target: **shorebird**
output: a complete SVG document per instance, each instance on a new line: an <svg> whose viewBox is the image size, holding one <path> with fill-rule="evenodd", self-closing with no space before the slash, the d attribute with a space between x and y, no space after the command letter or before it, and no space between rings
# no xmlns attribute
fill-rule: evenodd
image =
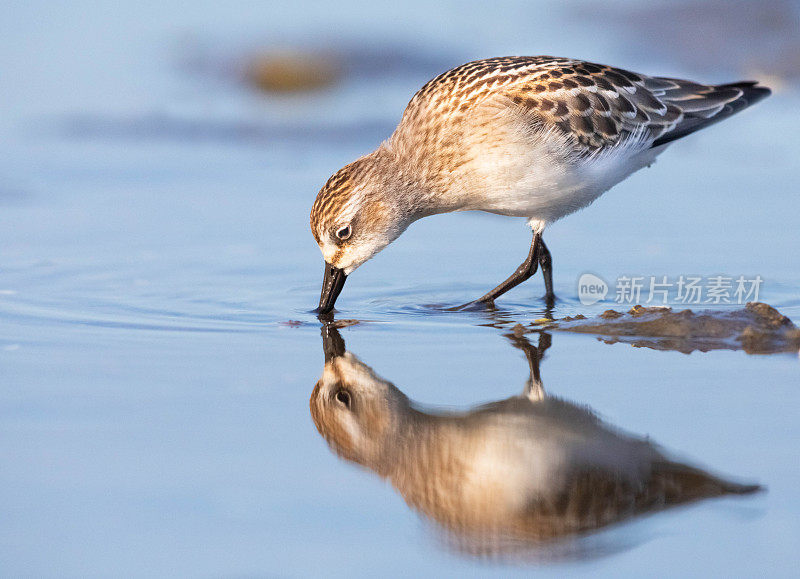
<svg viewBox="0 0 800 579"><path fill-rule="evenodd" d="M511 337L514 344L526 353L530 375L523 394L460 412L426 411L345 349L344 341L335 329L323 326L324 370L310 397L310 411L316 427L334 451L347 460L360 464L388 480L412 507L459 537L480 541L486 549L504 549L497 541L506 538L532 542L594 530L641 514L710 497L756 492L761 487L732 482L673 459L648 439L627 434L600 420L589 408L546 395L538 367L550 336L542 333L538 348L522 337Z"/></svg>
<svg viewBox="0 0 800 579"><path fill-rule="evenodd" d="M529 278L542 266L547 303L553 303L552 258L541 236L547 225L594 202L601 194L636 171L651 164L670 143L725 118L769 95L771 90L752 81L710 86L680 79L649 76L591 62L547 56L496 57L464 64L429 81L410 100L394 133L374 151L339 170L326 182L315 199L310 218L311 228L326 263L318 314L331 312L349 274L397 238L416 219L445 212L473 210L526 218L534 236L527 256L510 277L475 301L485 305Z"/></svg>

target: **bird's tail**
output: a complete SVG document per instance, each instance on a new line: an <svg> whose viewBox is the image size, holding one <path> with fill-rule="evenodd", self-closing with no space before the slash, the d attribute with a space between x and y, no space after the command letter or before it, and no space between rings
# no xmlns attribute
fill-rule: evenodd
<svg viewBox="0 0 800 579"><path fill-rule="evenodd" d="M704 498L733 494L744 495L764 490L763 486L756 484L743 484L724 479L699 469L680 463L668 461L663 461L654 465L652 474L653 480L663 493L663 499L666 504L671 504L687 502Z"/></svg>
<svg viewBox="0 0 800 579"><path fill-rule="evenodd" d="M661 100L675 105L681 109L683 117L672 130L662 135L654 141L652 148L674 141L726 118L769 96L772 92L768 87L758 86L757 81L744 81L720 85L703 85L686 80L659 77L651 79L654 92Z"/></svg>

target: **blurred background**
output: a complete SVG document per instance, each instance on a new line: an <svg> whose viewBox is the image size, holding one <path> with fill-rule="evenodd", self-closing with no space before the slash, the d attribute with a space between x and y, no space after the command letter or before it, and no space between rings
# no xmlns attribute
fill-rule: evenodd
<svg viewBox="0 0 800 579"><path fill-rule="evenodd" d="M322 368L318 321L308 312L317 300L323 264L308 227L310 205L327 176L388 138L413 93L431 77L468 60L510 54L550 54L606 63L649 74L723 83L752 78L774 88L774 95L756 107L680 143L589 208L548 230L559 302L557 316L592 312L575 300L575 280L587 270L611 280L622 274L759 274L765 279L761 299L800 321L799 197L800 3L788 0L631 1L305 2L5 2L0 21L0 369L0 571L7 576L210 575L236 576L475 571L475 562L445 553L420 527L417 517L379 481L336 461L308 417L308 396ZM673 515L623 534L620 542L637 546L594 563L595 573L639 576L652 570L790 574L796 567L800 502L795 488L797 424L785 411L797 407L797 357L752 358L738 351L686 356L602 344L581 336L555 338L547 366L555 392L600 409L611 421L684 451L722 470L766 482L771 492L751 503L697 508L689 518ZM516 393L525 377L525 363L479 315L436 314L424 304L460 304L492 287L518 264L530 241L523 221L469 213L423 220L352 278L337 305L345 316L368 321L345 332L350 347L415 399L447 406L467 405ZM505 299L506 316L525 323L541 315L539 279ZM585 573L575 562L541 568L542 574ZM525 572L498 562L479 571ZM766 384L754 415L743 409Z"/></svg>

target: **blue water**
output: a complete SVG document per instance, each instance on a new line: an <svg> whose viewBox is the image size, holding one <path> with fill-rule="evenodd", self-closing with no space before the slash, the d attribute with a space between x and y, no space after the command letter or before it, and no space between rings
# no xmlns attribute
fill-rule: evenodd
<svg viewBox="0 0 800 579"><path fill-rule="evenodd" d="M589 537L594 555L484 560L453 552L389 485L333 455L312 424L307 401L323 366L319 322L308 312L317 302L323 263L308 228L308 211L320 186L331 173L387 137L411 94L433 74L473 58L512 53L573 55L656 74L705 77L684 61L668 62L556 2L455 5L347 3L320 5L138 3L124 7L86 3L20 3L7 7L0 26L0 321L0 574L7 576L194 576L478 574L603 575L792 576L800 562L800 494L797 490L800 393L798 355L751 356L730 351L687 355L605 344L590 336L557 334L541 368L548 392L591 408L613 425L652 438L682 457L741 480L762 482L769 490L756 496L715 500L647 517ZM612 281L621 275L760 275L765 280L760 298L800 323L797 145L799 95L789 83L756 108L673 146L653 167L636 174L586 210L548 229L547 240L555 261L556 316L597 313L615 304L580 305L576 279L587 270ZM527 378L527 363L501 333L544 314L539 277L500 300L497 315L440 311L478 296L509 274L526 253L530 235L522 221L473 213L424 219L351 277L339 301L340 317L363 322L341 331L349 349L414 400L437 406L463 408L517 394ZM248 88L230 72L257 46L338 46L357 71L326 91L298 97L273 97ZM358 51L400 53L399 64L374 70ZM726 61L711 81L735 80L748 73Z"/></svg>

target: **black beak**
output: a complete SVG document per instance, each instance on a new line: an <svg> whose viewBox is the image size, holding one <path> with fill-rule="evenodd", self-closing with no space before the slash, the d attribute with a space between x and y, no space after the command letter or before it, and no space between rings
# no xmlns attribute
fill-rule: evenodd
<svg viewBox="0 0 800 579"><path fill-rule="evenodd" d="M345 283L347 277L343 270L335 267L326 262L319 306L315 311L318 314L326 314L333 310L336 301Z"/></svg>
<svg viewBox="0 0 800 579"><path fill-rule="evenodd" d="M346 349L344 340L333 324L326 324L321 328L323 343L323 350L326 363L340 356L344 355Z"/></svg>

